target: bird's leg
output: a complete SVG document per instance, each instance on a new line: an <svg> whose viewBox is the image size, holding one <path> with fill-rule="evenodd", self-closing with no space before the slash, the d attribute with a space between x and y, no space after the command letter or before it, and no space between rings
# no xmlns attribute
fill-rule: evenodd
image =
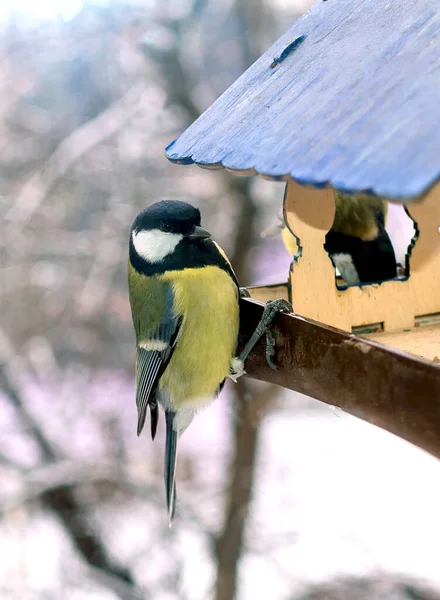
<svg viewBox="0 0 440 600"><path fill-rule="evenodd" d="M275 354L275 340L273 334L270 329L272 323L276 315L280 312L289 313L293 311L292 305L287 301L283 299L279 299L267 302L264 308L262 316L254 332L239 356L239 359L244 362L256 344L263 335L266 335L266 359L269 365L272 369L277 370L276 366L272 360Z"/></svg>
<svg viewBox="0 0 440 600"><path fill-rule="evenodd" d="M277 370L277 368L273 361L275 354L275 340L272 332L270 328L275 317L279 312L288 313L294 312L293 311L292 305L287 301L283 299L277 299L272 301L268 301L264 308L262 316L254 332L239 356L238 359L244 363L252 350L260 338L264 335L266 335L266 359L269 365L272 369Z"/></svg>

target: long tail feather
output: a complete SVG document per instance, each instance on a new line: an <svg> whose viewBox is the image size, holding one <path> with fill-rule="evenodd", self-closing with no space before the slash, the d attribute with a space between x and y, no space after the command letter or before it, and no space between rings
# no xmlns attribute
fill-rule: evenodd
<svg viewBox="0 0 440 600"><path fill-rule="evenodd" d="M169 525L171 525L174 518L176 501L176 488L175 481L176 459L178 434L174 429L173 424L175 413L166 410L166 436L165 463L164 474L168 513L169 517Z"/></svg>
<svg viewBox="0 0 440 600"><path fill-rule="evenodd" d="M150 406L151 428L151 434L152 440L154 440L156 434L158 422L158 405L156 399L151 399L149 404Z"/></svg>

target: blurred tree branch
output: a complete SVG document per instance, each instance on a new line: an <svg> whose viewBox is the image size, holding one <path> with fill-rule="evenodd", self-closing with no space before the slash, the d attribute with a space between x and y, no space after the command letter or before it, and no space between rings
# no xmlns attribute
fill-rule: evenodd
<svg viewBox="0 0 440 600"><path fill-rule="evenodd" d="M88 565L88 571L93 578L112 591L117 595L118 600L148 600L153 597L144 590L140 591L135 588L128 582L121 578L99 568L97 568L92 565Z"/></svg>
<svg viewBox="0 0 440 600"><path fill-rule="evenodd" d="M121 463L115 464L111 462L88 462L76 460L58 460L51 463L47 463L28 472L22 474L22 491L1 501L0 511L5 512L15 509L24 504L38 500L57 490L76 487L89 484L109 483L132 495L151 499L155 499L159 502L158 487L135 483L131 479Z"/></svg>
<svg viewBox="0 0 440 600"><path fill-rule="evenodd" d="M42 168L32 175L24 185L21 192L4 218L15 225L24 223L30 219L33 214L49 195L57 183L73 166L77 161L88 153L96 146L119 131L137 111L143 98L144 86L138 83L132 86L125 95L114 103L95 118L87 122L71 133L61 142Z"/></svg>
<svg viewBox="0 0 440 600"><path fill-rule="evenodd" d="M121 579L131 585L135 584L133 578L128 569L115 565L109 557L103 543L92 529L85 516L83 509L76 499L74 493L69 485L64 484L41 494L41 500L57 514L78 550L85 560L108 575ZM53 446L29 412L20 386L11 366L14 355L13 348L4 334L0 332L0 381L4 392L16 410L28 429L28 434L33 438L46 462L55 462L59 457L59 453ZM22 366L20 377L24 376Z"/></svg>
<svg viewBox="0 0 440 600"><path fill-rule="evenodd" d="M153 46L149 44L147 39L142 40L140 46L146 57L153 56L156 60L161 70L164 83L167 88L168 101L183 109L185 112L189 123L197 119L200 114L200 108L194 98L192 90L194 83L192 78L189 73L185 70L181 55L181 50L183 46L183 39L187 30L200 18L209 0L194 0L190 10L184 18L172 20L166 23L168 29L171 31L174 38L174 43L171 49L158 52Z"/></svg>
<svg viewBox="0 0 440 600"><path fill-rule="evenodd" d="M290 600L391 600L439 600L440 596L431 586L404 576L385 573L379 573L364 577L337 577L330 581L309 586L309 588L301 594L292 596Z"/></svg>
<svg viewBox="0 0 440 600"><path fill-rule="evenodd" d="M53 402L53 417L60 417L59 428L67 432L77 418L102 434L106 453L113 442L126 444L130 438L123 427L112 433L105 430L101 408L81 419L82 394L92 392L93 379L103 367L115 370L131 365L132 332L125 287L125 229L134 212L153 196L178 193L188 197L202 189L201 197L231 200L223 217L231 230L231 258L241 283L248 283L250 263L248 250L254 244L260 216L258 204L251 194L252 180L225 173L209 178L208 189L200 187L207 178L199 172L178 174L160 157L169 136L196 119L210 97L229 84L258 54L266 13L260 11L260 1L234 0L224 6L204 0L190 0L179 7L180 20L173 14L174 4L157 5L157 14L146 9L85 7L71 23L52 26L35 36L19 31L17 47L23 46L10 66L14 79L14 99L1 122L6 183L0 187L0 206L6 227L2 250L12 266L1 270L0 297L6 316L4 328L22 354L30 355L34 336L47 339L57 369L45 368L40 347L32 367ZM90 530L87 497L106 487L141 499L148 508L161 502L157 487L140 484L130 478L129 469L137 466L138 452L116 458L118 473L99 459L92 466L75 459L75 442L60 453L43 415L39 420L22 383L28 372L27 364L16 365L16 354L4 361L0 354L6 395L25 428L21 437L31 436L41 455L40 465L31 472L21 470L13 476L23 483L20 493L4 500L3 510L41 500L59 517L80 555L120 598L134 598L133 572L115 563L103 537ZM234 388L234 454L230 464L231 484L225 487L225 528L216 540L200 507L181 504L181 514L195 534L207 540L220 571L226 578L227 600L236 594L238 568L250 504L258 445L258 425L262 416L253 413L259 407L266 411L273 388L259 388L246 380ZM140 32L156 27L157 22L173 35L173 45L149 54L152 60L140 61L137 43ZM165 528L154 534L170 543L169 563L175 563L173 573L160 576L160 585L172 594L181 584L181 571L187 558ZM54 397L63 387L71 403L67 411L65 398ZM104 398L113 391L103 385ZM119 510L116 493L112 510ZM131 556L126 565L137 565ZM208 502L219 502L211 494ZM141 18L130 25L133 16ZM105 21L110 16L111 28Z"/></svg>

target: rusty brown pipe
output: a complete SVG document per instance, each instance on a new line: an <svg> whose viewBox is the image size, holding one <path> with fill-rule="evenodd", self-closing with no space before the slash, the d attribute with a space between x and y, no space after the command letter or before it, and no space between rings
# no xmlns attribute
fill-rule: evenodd
<svg viewBox="0 0 440 600"><path fill-rule="evenodd" d="M338 407L349 413L396 435L440 458L440 366L431 362L295 315L278 314L274 322L273 329L276 341L278 372L268 366L265 356L265 338L261 339L246 361L245 368L249 377L276 384ZM253 299L243 297L241 305L240 347L247 341L261 318L264 304Z"/></svg>

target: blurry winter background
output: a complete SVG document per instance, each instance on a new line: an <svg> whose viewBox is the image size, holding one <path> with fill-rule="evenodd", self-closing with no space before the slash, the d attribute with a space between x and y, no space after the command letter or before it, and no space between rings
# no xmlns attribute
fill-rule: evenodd
<svg viewBox="0 0 440 600"><path fill-rule="evenodd" d="M0 599L109 600L117 599L192 600L404 599L432 600L440 598L440 469L437 460L386 433L304 397L250 381L229 385L213 407L199 415L181 441L178 469L180 502L175 526L168 530L163 491L163 422L154 446L146 434L137 439L133 380L134 341L126 289L127 236L133 217L148 203L161 198L181 197L201 206L204 222L229 254L242 284L286 279L290 260L277 236L261 237L260 232L275 228L281 213L282 184L169 164L163 149L308 7L309 1L279 0L100 0L2 0L0 7L0 387Z"/></svg>

